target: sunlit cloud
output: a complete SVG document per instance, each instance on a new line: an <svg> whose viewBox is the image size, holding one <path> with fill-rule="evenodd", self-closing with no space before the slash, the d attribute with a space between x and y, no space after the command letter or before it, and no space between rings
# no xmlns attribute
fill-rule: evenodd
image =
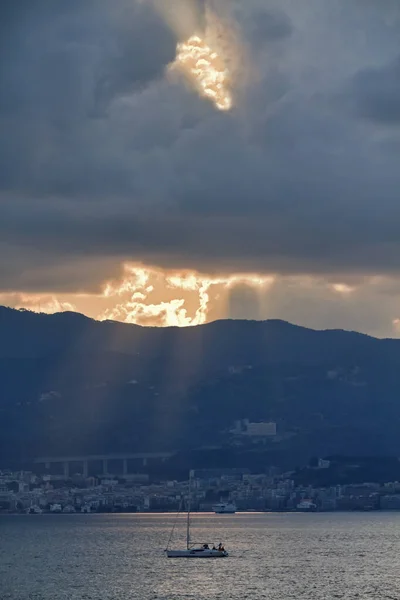
<svg viewBox="0 0 400 600"><path fill-rule="evenodd" d="M117 283L109 282L105 285L103 293L104 297L120 296L126 293L133 292L140 288L145 288L149 293L153 289L147 289L146 287L150 277L150 271L144 268L128 265L124 265L124 277L122 281Z"/></svg>
<svg viewBox="0 0 400 600"><path fill-rule="evenodd" d="M188 40L177 45L177 57L171 68L181 68L193 81L200 94L212 100L216 107L220 110L226 111L232 108L232 98L229 88L229 74L221 57L207 45L207 43L197 35L193 35Z"/></svg>
<svg viewBox="0 0 400 600"><path fill-rule="evenodd" d="M355 289L355 287L342 283L337 283L332 285L332 289L336 292L340 294L345 295L352 293Z"/></svg>
<svg viewBox="0 0 400 600"><path fill-rule="evenodd" d="M165 269L134 263L126 263L118 276L104 282L101 290L76 293L27 293L11 292L0 294L0 305L46 313L50 313L71 310L102 320L113 320L145 326L168 326L185 327L199 325L220 319L280 319L317 329L335 328L356 330L380 337L400 337L400 317L397 310L400 296L400 282L399 278L369 277L353 278L339 277L335 280L330 277L247 273L228 274L209 274L192 270Z"/></svg>
<svg viewBox="0 0 400 600"><path fill-rule="evenodd" d="M54 295L40 294L10 293L0 294L0 304L18 309L26 309L33 312L51 314L58 312L73 311L77 310L75 304L68 301L63 301L59 299Z"/></svg>
<svg viewBox="0 0 400 600"><path fill-rule="evenodd" d="M174 31L180 40L177 44L175 60L169 66L169 72L181 71L201 96L210 99L216 108L222 111L229 111L233 106L232 88L237 75L237 68L239 49L238 34L227 14L222 18L221 14L217 14L208 3L204 6L204 12L201 18L197 12L193 2L185 1L171 10L169 3L161 3L157 5L163 17Z"/></svg>
<svg viewBox="0 0 400 600"><path fill-rule="evenodd" d="M120 282L108 282L104 289L104 297L124 298L114 306L105 310L97 317L101 320L110 319L145 325L162 326L191 326L203 324L208 320L210 308L210 291L214 288L218 288L218 292L230 290L233 286L242 284L257 288L265 288L273 283L274 277L270 275L264 276L253 274L243 274L211 276L195 272L184 272L164 271L132 265L125 265L124 276ZM149 285L152 281L156 285Z"/></svg>

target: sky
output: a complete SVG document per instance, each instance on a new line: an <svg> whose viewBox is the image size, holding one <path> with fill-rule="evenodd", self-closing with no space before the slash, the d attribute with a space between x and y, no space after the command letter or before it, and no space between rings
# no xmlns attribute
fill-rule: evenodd
<svg viewBox="0 0 400 600"><path fill-rule="evenodd" d="M283 319L314 328L344 328L381 336L400 337L400 0L164 0L2 0L0 7L0 304L45 312L73 309L99 319L113 319L146 325L195 325L220 318Z"/></svg>

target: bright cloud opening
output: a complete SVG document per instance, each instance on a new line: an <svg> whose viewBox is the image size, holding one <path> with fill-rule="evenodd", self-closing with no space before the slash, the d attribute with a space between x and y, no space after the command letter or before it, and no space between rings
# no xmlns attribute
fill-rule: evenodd
<svg viewBox="0 0 400 600"><path fill-rule="evenodd" d="M207 45L207 43L197 35L193 35L186 41L177 45L177 52L176 59L172 66L176 66L182 69L192 80L201 95L210 98L218 109L224 111L230 110L233 104L231 94L229 90L229 75L227 70L221 57Z"/></svg>
<svg viewBox="0 0 400 600"><path fill-rule="evenodd" d="M263 276L255 274L237 274L233 275L209 276L196 272L183 272L164 271L132 265L125 265L125 273L123 279L117 282L111 282L106 285L103 292L105 297L118 297L122 300L98 316L99 320L111 319L144 325L163 326L178 326L183 327L204 324L209 319L210 295L212 288L219 291L227 291L236 285L244 284L259 289L267 287L274 282L274 276ZM149 285L152 281L156 285Z"/></svg>
<svg viewBox="0 0 400 600"><path fill-rule="evenodd" d="M333 290L338 293L344 295L351 294L354 290L355 288L346 284L342 283L338 283L332 285Z"/></svg>

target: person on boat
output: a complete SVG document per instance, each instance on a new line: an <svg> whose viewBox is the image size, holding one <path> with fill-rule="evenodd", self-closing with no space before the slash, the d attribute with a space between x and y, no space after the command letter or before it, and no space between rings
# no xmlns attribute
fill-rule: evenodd
<svg viewBox="0 0 400 600"><path fill-rule="evenodd" d="M224 547L220 542L218 546L218 551L222 552L224 551Z"/></svg>
<svg viewBox="0 0 400 600"><path fill-rule="evenodd" d="M209 549L209 545L207 544L203 544L203 548L204 550L208 550Z"/></svg>
<svg viewBox="0 0 400 600"><path fill-rule="evenodd" d="M214 543L213 546L212 550L217 550L217 549Z"/></svg>

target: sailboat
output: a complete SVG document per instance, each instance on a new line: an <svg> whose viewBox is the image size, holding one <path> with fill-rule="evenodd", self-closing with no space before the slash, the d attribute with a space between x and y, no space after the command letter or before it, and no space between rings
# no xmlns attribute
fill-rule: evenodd
<svg viewBox="0 0 400 600"><path fill-rule="evenodd" d="M186 549L178 550L173 550L169 548L175 526L172 529L168 543L165 551L168 558L177 558L181 557L190 558L210 558L227 557L228 553L221 544L216 548L215 546L211 547L207 543L199 544L192 544L190 537L190 519L191 499L192 479L193 473L191 470L189 477L189 489L187 507L186 536Z"/></svg>

